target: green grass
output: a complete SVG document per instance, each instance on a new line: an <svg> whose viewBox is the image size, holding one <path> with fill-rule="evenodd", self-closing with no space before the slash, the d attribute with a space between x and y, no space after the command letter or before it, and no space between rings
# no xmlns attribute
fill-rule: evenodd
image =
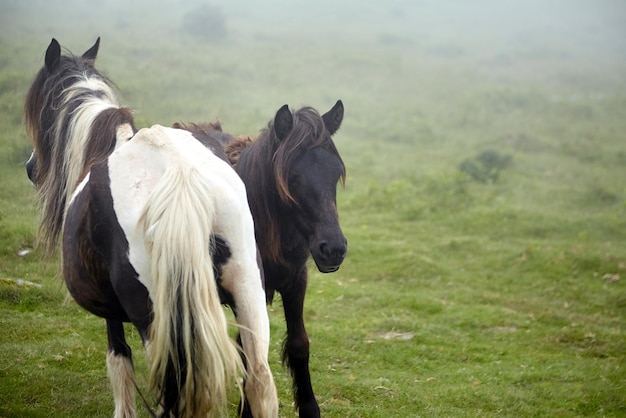
<svg viewBox="0 0 626 418"><path fill-rule="evenodd" d="M461 19L462 5L442 18L439 3L410 7L399 1L389 5L324 2L303 7L296 18L272 4L262 10L237 2L223 8L228 36L222 40L195 39L178 26L187 10L162 3L149 7L127 6L123 15L110 3L93 15L72 2L64 19L51 2L0 4L0 384L0 417L111 416L113 409L105 365L106 337L104 322L68 301L55 258L47 261L35 247L38 213L23 164L31 152L21 121L22 101L52 35L75 53L82 53L100 34L103 38L97 64L118 86L124 102L136 110L137 125L220 119L227 131L252 134L263 128L282 104L314 106L325 112L340 97L346 108L345 120L335 140L349 170L346 188L337 192L341 222L349 242L349 255L337 274L324 275L312 270L304 313L311 341L313 383L324 417L465 417L624 416L626 412L626 92L626 57L621 4L554 1L536 16L530 7L513 12L530 18L521 23L495 2L485 2L493 18ZM285 330L279 298L270 309L272 337L270 358L281 401L280 416L294 416L289 376L278 359ZM483 183L459 167L486 152L511 158L509 163ZM140 388L147 388L147 371L138 335L128 326ZM538 16L556 16L548 26ZM140 415L148 416L139 401Z"/></svg>

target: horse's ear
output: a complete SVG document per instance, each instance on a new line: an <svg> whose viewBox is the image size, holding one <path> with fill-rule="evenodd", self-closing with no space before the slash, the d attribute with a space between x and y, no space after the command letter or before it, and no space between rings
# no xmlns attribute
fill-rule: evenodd
<svg viewBox="0 0 626 418"><path fill-rule="evenodd" d="M287 137L293 128L293 117L291 112L287 104L284 104L277 112L274 121L274 130L276 134L278 139L282 141Z"/></svg>
<svg viewBox="0 0 626 418"><path fill-rule="evenodd" d="M99 47L100 39L100 37L98 37L94 45L90 48L84 53L83 52L82 58L93 61L96 59Z"/></svg>
<svg viewBox="0 0 626 418"><path fill-rule="evenodd" d="M61 54L61 49L60 45L56 39L52 38L51 42L48 47L46 51L45 58L45 67L48 72L54 71L59 61Z"/></svg>
<svg viewBox="0 0 626 418"><path fill-rule="evenodd" d="M338 100L334 106L326 113L322 117L325 125L331 135L335 134L339 128L343 119L344 112L344 108L341 100Z"/></svg>

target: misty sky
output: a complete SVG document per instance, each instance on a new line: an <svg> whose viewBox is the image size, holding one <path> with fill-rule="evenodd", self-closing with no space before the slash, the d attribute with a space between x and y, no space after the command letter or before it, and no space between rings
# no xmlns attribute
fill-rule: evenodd
<svg viewBox="0 0 626 418"><path fill-rule="evenodd" d="M369 118L368 114L383 112L386 105L383 98L392 101L395 93L414 92L422 97L422 106L434 104L447 94L468 90L476 78L504 83L537 83L541 86L564 85L568 88L586 90L585 94L613 92L616 85L626 86L626 0L388 0L384 2L353 0L268 0L264 1L142 0L0 0L0 48L13 48L14 39L21 45L13 54L22 54L14 68L34 74L41 64L45 48L53 37L73 53L80 53L100 35L103 40L98 66L119 83L128 94L134 107L154 112L153 105L159 105L163 114L170 108L173 118L191 114L183 101L198 101L199 91L223 95L197 111L208 117L221 117L230 112L238 115L242 96L259 112L259 120L266 121L270 112L281 104L329 106L339 97L347 101L354 117ZM224 39L204 39L191 36L184 26L185 18L201 9L207 3L217 10L226 26ZM211 64L193 72L192 64L177 65L172 60L189 61L195 54L210 53L214 44L238 61L220 64L218 56ZM135 76L143 71L155 72L164 65L177 67L165 78L140 79L143 84L134 88ZM264 58L263 63L246 61L249 55ZM300 80L285 74L290 71L302 71ZM263 123L256 120L240 129L248 130ZM168 101L152 93L155 87L162 90ZM227 68L237 64L237 76ZM119 56L132 56L132 60L119 61ZM454 100L449 97L441 105L448 105Z"/></svg>
<svg viewBox="0 0 626 418"><path fill-rule="evenodd" d="M518 48L525 43L542 43L547 46L578 48L588 52L601 50L624 56L626 52L626 2L619 0L491 0L466 1L460 0L437 1L433 0L343 1L266 0L262 2L235 0L207 2L221 9L229 25L229 33L233 36L245 32L267 36L287 36L291 42L305 42L311 39L333 39L337 42L366 42L390 40L409 43L462 42L478 48L481 43L487 47ZM79 30L91 30L103 36L148 36L152 32L165 32L178 25L182 16L205 2L189 0L136 1L118 0L81 1L76 0L0 0L0 35L6 38L20 34L46 32L62 39Z"/></svg>

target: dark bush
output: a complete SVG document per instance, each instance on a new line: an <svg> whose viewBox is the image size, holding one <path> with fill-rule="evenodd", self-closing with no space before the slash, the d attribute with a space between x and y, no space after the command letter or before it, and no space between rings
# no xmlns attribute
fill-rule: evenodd
<svg viewBox="0 0 626 418"><path fill-rule="evenodd" d="M512 158L510 155L502 154L494 150L485 150L473 159L466 159L459 164L459 170L468 175L475 181L482 183L495 183L498 179L499 175L502 170L510 165Z"/></svg>

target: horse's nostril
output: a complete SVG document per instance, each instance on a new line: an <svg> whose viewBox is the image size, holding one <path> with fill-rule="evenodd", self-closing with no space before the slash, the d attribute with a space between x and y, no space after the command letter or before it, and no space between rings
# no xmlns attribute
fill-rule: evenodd
<svg viewBox="0 0 626 418"><path fill-rule="evenodd" d="M322 241L319 245L319 250L320 254L328 259L337 260L342 260L345 256L347 251L345 246L333 246L329 245L326 241Z"/></svg>
<svg viewBox="0 0 626 418"><path fill-rule="evenodd" d="M330 253L328 249L328 243L324 241L322 241L319 245L319 250L321 254L327 257L330 256Z"/></svg>

